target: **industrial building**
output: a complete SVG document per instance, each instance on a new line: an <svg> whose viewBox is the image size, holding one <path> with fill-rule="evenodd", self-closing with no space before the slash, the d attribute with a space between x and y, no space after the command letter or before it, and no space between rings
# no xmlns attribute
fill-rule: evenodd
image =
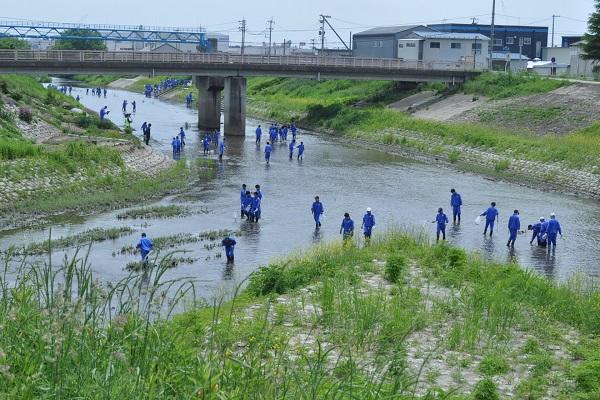
<svg viewBox="0 0 600 400"><path fill-rule="evenodd" d="M502 25L494 25L494 42L492 45L492 52L520 53L526 55L529 59L541 58L542 54L542 48L547 47L548 41L548 27L536 26ZM429 25L430 28L443 32L466 33L477 33L491 38L491 25L450 23Z"/></svg>
<svg viewBox="0 0 600 400"><path fill-rule="evenodd" d="M401 59L410 60L418 60L425 63L446 62L453 62L470 65L479 69L487 67L489 38L481 34L463 33L453 33L429 31L414 31L406 37L397 41L397 57Z"/></svg>
<svg viewBox="0 0 600 400"><path fill-rule="evenodd" d="M378 58L398 58L398 41L406 38L415 31L425 32L434 30L422 25L411 25L409 26L401 26L379 27L370 29L353 35L353 53L355 57Z"/></svg>

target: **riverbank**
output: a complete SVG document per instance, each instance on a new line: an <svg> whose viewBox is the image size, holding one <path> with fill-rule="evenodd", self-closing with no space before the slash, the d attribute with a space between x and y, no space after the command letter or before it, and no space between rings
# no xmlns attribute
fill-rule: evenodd
<svg viewBox="0 0 600 400"><path fill-rule="evenodd" d="M46 89L32 77L4 75L0 77L0 192L3 216L0 222L2 229L19 227L55 214L75 211L88 213L92 211L123 204L126 200L133 200L133 193L150 196L157 192L167 193L183 182L172 180L182 175L182 167L174 168L174 162L163 154L140 144L139 140L131 134L121 132L118 127L108 120L101 121L94 111L86 109L72 97L64 95L53 89Z"/></svg>
<svg viewBox="0 0 600 400"><path fill-rule="evenodd" d="M210 304L196 304L193 309L168 320L168 316L178 305L159 296L169 283L159 279L173 256L168 256L150 271L104 287L95 286L92 271L81 262L66 262L64 272L80 290L66 293L33 278L32 274L21 275L16 287L0 299L0 323L5 327L0 342L3 378L0 382L2 392L10 396L48 397L167 398L256 398L323 398L335 391L337 398L418 398L483 399L513 398L592 399L599 392L598 366L600 298L594 288L575 277L566 284L559 285L517 267L483 262L479 257L445 245L430 245L424 237L391 232L364 248L352 244L330 243L270 264L250 276L247 287L229 301L218 295ZM140 284L148 302L139 307L129 288ZM193 295L183 280L179 292ZM110 303L119 311L108 314ZM95 374L99 368L107 373Z"/></svg>
<svg viewBox="0 0 600 400"><path fill-rule="evenodd" d="M501 179L526 185L565 192L591 198L600 198L600 143L599 124L588 116L588 125L574 132L550 133L549 127L542 136L539 132L507 130L489 115L495 115L489 109L496 104L504 108L508 102L530 103L549 91L560 89L568 83L537 78L521 78L515 82L476 82L464 89L474 95L495 93L496 99L486 103L486 111L490 124L475 122L445 122L417 119L405 113L386 108L387 101L378 99L379 88L373 83L325 82L302 81L285 79L257 78L249 82L248 114L258 118L285 122L296 120L301 127L326 133L370 147L374 145L383 150L415 159L443 164L459 170L477 173L496 179ZM566 118L570 115L564 108L559 114L539 112L537 119L529 120L528 124L538 123L534 129L542 129L550 118ZM529 118L532 112L520 113L522 118ZM478 114L480 110L474 109L467 113ZM538 107L543 111L547 105Z"/></svg>

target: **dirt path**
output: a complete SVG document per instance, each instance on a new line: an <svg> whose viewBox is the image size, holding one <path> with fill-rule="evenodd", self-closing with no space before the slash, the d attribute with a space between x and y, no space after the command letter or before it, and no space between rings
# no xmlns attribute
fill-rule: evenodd
<svg viewBox="0 0 600 400"><path fill-rule="evenodd" d="M109 88L120 89L126 89L131 85L136 82L144 78L142 77L144 76L137 76L134 78L121 78L115 81L110 83L108 86Z"/></svg>
<svg viewBox="0 0 600 400"><path fill-rule="evenodd" d="M438 121L447 121L452 119L463 113L469 111L486 103L488 99L484 97L480 97L476 102L473 95L455 94L430 105L424 109L416 111L413 115L416 118Z"/></svg>

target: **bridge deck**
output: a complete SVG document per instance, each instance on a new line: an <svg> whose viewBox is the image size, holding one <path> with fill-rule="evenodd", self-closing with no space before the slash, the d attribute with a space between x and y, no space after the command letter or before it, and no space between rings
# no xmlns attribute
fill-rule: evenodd
<svg viewBox="0 0 600 400"><path fill-rule="evenodd" d="M46 51L20 50L0 50L0 73L102 74L107 73L140 74L183 74L213 76L276 76L337 79L384 79L389 80L462 82L480 73L480 69L472 64L446 61L428 62L394 59L357 58L353 57L289 56L266 56L236 55L213 53L161 53L125 52L81 51L56 50Z"/></svg>

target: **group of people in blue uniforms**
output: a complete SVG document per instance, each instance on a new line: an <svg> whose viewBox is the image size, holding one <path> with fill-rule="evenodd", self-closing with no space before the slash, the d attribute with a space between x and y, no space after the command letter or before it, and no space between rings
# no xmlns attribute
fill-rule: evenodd
<svg viewBox="0 0 600 400"><path fill-rule="evenodd" d="M100 89L102 88L92 88L91 90L91 94L94 96L100 97L103 95L104 99L105 98L107 97L107 90L106 88ZM86 95L89 94L90 89L88 88L86 88Z"/></svg>
<svg viewBox="0 0 600 400"><path fill-rule="evenodd" d="M370 207L368 207L363 217L361 226L364 236L367 241L371 238L372 230L375 225L375 217ZM321 219L325 211L323 203L320 200L320 196L315 196L314 201L311 207L311 211L315 224L315 229L317 230L322 226ZM345 212L340 228L340 232L343 236L344 240L347 240L353 237L355 228L354 222L351 218L349 213Z"/></svg>
<svg viewBox="0 0 600 400"><path fill-rule="evenodd" d="M562 236L561 226L553 212L548 222L542 217L537 223L527 226L533 233L530 244L537 240L537 246L548 247L548 251L556 249L556 240L558 235ZM257 222L261 219L263 194L259 184L255 185L255 191L248 190L247 184L243 184L240 193L240 211L241 219L245 218L250 222ZM267 142L265 146L265 159L268 164L273 150L271 143L278 140L282 143L287 140L288 127L271 124L269 131L271 142ZM478 224L481 217L485 217L484 235L489 234L492 238L496 224L499 220L499 212L494 201L476 220ZM519 210L515 210L508 220L509 237L507 247L514 247L519 233L524 233L521 229L520 215ZM219 150L219 158L222 158L224 150L224 139L219 142L220 132L216 129L212 134L207 132L202 140L204 154L208 154L211 141ZM443 208L439 208L434 221L436 225L436 240L446 240L446 227L450 221ZM461 208L463 204L462 197L455 189L451 189L450 204L452 211L452 220L454 224L461 224ZM362 218L361 230L367 243L370 239L375 225L375 216L369 206ZM319 197L315 196L311 209L316 231L321 228L325 208ZM340 233L345 241L354 237L355 225L350 215L347 211L340 225ZM234 248L237 243L233 237L227 235L222 241L226 253L228 264L234 261ZM174 153L179 153L185 144L185 133L182 126L180 132L173 140L172 144ZM153 243L143 234L138 247L142 253L142 259L146 260ZM293 122L289 129L293 136L289 146L289 155L292 160L296 142L297 128ZM256 130L256 144L260 146L262 133L260 124ZM304 145L301 141L298 147L298 159L301 160L304 152Z"/></svg>
<svg viewBox="0 0 600 400"><path fill-rule="evenodd" d="M181 126L179 132L176 136L172 138L171 147L172 145L173 153L174 157L175 157L180 154L183 149L186 145L185 140L186 135L184 130Z"/></svg>
<svg viewBox="0 0 600 400"><path fill-rule="evenodd" d="M122 105L122 111L124 114L127 113L128 100L123 100ZM131 103L132 109L132 113L136 113L137 109L137 105L135 100L134 99Z"/></svg>
<svg viewBox="0 0 600 400"><path fill-rule="evenodd" d="M261 190L260 185L255 185L255 189L253 193L247 188L246 184L243 184L240 192L241 214L241 219L244 219L245 216L249 222L258 222L261 217L261 208L262 204L263 194Z"/></svg>
<svg viewBox="0 0 600 400"><path fill-rule="evenodd" d="M548 252L556 250L556 240L559 234L562 238L562 232L560 224L556 217L555 213L551 213L549 222L543 217L540 218L538 223L527 226L533 233L530 244L537 240L537 245L541 247L548 247ZM481 217L485 217L484 235L489 234L492 238L496 223L499 222L499 212L494 201L490 205L480 216L476 221L477 223ZM508 247L514 247L516 241L519 233L525 233L521 229L520 214L519 210L514 210L508 221L509 238L507 244ZM461 217L461 213L462 199L460 195L455 189L451 189L450 205L453 211L453 222L460 225ZM436 237L439 242L441 234L443 241L446 237L445 230L449 220L442 208L439 208L435 219L432 223L436 223Z"/></svg>
<svg viewBox="0 0 600 400"><path fill-rule="evenodd" d="M272 123L269 129L269 140L266 144L264 150L266 164L270 163L271 154L273 151L273 144L277 142L283 144L287 141L289 131L292 135L292 139L288 146L290 160L294 159L294 153L297 148L297 160L302 162L305 149L305 146L302 140L298 146L296 140L298 132L298 129L294 121L289 125L284 125L280 126L276 123ZM260 146L262 138L262 128L259 124L255 132L256 136L256 142L257 146Z"/></svg>
<svg viewBox="0 0 600 400"><path fill-rule="evenodd" d="M145 97L150 98L154 95L154 96L158 96L160 93L172 88L179 86L189 86L192 82L189 80L184 80L172 78L167 78L161 82L153 85L149 84L145 84Z"/></svg>
<svg viewBox="0 0 600 400"><path fill-rule="evenodd" d="M204 136L202 140L203 154L205 155L209 154L210 150L211 143L213 144L216 150L218 150L219 159L221 160L223 156L225 148L224 137L220 140L220 130L216 129L212 132L207 132Z"/></svg>

